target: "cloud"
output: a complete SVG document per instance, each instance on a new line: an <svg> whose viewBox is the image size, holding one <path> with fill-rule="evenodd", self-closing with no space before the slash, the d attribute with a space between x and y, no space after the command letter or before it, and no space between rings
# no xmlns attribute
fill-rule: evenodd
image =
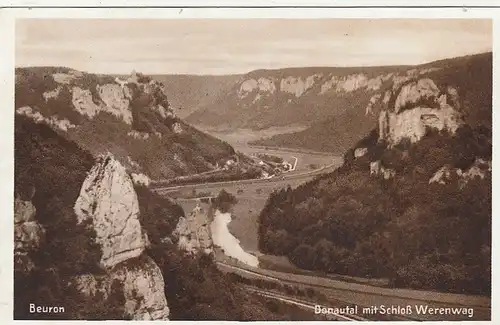
<svg viewBox="0 0 500 325"><path fill-rule="evenodd" d="M403 20L385 19L357 20L333 19L313 20L253 19L239 20L189 19L163 20L43 19L17 20L16 29L16 66L46 65L67 66L86 71L104 73L128 73L133 69L147 73L169 73L218 74L241 73L256 69L307 66L354 66L416 64L439 59L487 51L492 49L492 20L425 20L421 19Z"/></svg>

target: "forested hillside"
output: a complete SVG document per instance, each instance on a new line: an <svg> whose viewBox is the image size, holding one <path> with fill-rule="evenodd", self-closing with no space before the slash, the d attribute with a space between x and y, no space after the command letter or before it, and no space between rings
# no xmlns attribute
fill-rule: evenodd
<svg viewBox="0 0 500 325"><path fill-rule="evenodd" d="M214 169L217 164L223 164L235 154L234 150L230 145L200 131L180 120L171 107L166 94L168 90L162 83L139 73L135 73L122 79L107 75L96 75L61 67L16 68L15 113L27 116L36 122L48 124L61 135L76 142L79 146L95 155L110 152L124 165L130 170L138 174L142 174L152 179L163 179L198 173Z"/></svg>
<svg viewBox="0 0 500 325"><path fill-rule="evenodd" d="M106 271L98 264L102 253L99 245L95 243L96 234L90 222L79 223L73 208L83 182L94 162L94 158L75 143L66 139L44 124L38 124L23 116L17 116L15 123L15 220L16 224L14 290L14 319L98 319L124 319L125 300L122 283L114 281L108 295L85 295L75 284L74 278L86 274L92 274L96 279L106 276ZM179 250L176 245L161 242L163 238L171 234L183 212L182 208L142 187L136 187L140 211L140 223L145 230L151 243L148 254L160 268L165 282L165 293L170 311L169 319L215 319L219 320L282 319L287 317L275 314L268 309L263 301L249 295L217 269L211 256L191 256ZM59 314L34 314L29 312L29 303L46 306L64 306L66 312ZM137 259L126 261L125 267L132 269L143 263L145 254Z"/></svg>
<svg viewBox="0 0 500 325"><path fill-rule="evenodd" d="M324 175L294 190L284 189L271 195L259 219L260 250L265 253L288 256L293 263L302 268L361 277L389 278L394 286L489 295L491 284L491 212L492 190L491 167L492 134L491 105L491 70L483 69L481 75L468 64L455 70L460 77L433 79L425 79L404 84L394 92L381 114L379 126L354 145L344 156L344 165L333 173Z"/></svg>

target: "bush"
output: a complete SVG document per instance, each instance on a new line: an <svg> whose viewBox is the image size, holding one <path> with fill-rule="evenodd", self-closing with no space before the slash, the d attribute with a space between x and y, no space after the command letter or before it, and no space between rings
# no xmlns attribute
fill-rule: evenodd
<svg viewBox="0 0 500 325"><path fill-rule="evenodd" d="M234 195L228 192L223 189L224 190L221 190L216 198L212 200L214 208L219 210L220 212L225 213L229 212L232 206L238 202L238 201Z"/></svg>

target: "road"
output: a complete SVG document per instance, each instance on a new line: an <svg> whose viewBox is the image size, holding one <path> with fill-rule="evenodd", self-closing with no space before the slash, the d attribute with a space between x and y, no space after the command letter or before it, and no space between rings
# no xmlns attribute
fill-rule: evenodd
<svg viewBox="0 0 500 325"><path fill-rule="evenodd" d="M171 186L164 186L152 184L150 188L159 194L165 194L182 190L191 190L193 189L206 191L215 190L219 190L228 187L236 187L240 185L265 185L274 184L274 187L284 187L293 181L293 183L302 183L313 179L314 177L323 173L330 172L337 168L342 163L342 159L339 157L332 163L319 169L298 173L286 173L282 175L267 179L258 179L242 180L196 184L191 184Z"/></svg>

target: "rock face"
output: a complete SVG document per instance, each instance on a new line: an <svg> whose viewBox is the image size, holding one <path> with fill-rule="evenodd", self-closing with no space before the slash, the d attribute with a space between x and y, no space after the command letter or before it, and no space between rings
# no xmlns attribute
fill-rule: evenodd
<svg viewBox="0 0 500 325"><path fill-rule="evenodd" d="M116 281L123 286L123 291L125 299L125 317L134 320L168 320L169 310L164 291L164 280L160 270L153 260L147 256L142 256L139 258L135 258L119 264L104 276L97 277L91 274L81 275L73 278L72 282L79 291L89 296L94 296L100 293L106 300L112 290L112 284Z"/></svg>
<svg viewBox="0 0 500 325"><path fill-rule="evenodd" d="M379 116L379 139L385 141L391 146L398 144L404 139L408 139L413 143L419 141L427 132L428 128L433 128L441 131L444 130L454 134L461 122L459 102L456 89L449 87L444 91L441 91L431 79L419 79L407 83L400 87L398 91L386 93L385 97L392 97L388 101L388 105L381 112Z"/></svg>
<svg viewBox="0 0 500 325"><path fill-rule="evenodd" d="M88 117L89 118L94 118L101 109L93 100L91 91L87 89L83 89L76 86L72 88L72 103L75 108L80 114Z"/></svg>
<svg viewBox="0 0 500 325"><path fill-rule="evenodd" d="M373 95L370 99L365 110L365 115L373 115L373 106L379 102L381 98L382 95L380 93Z"/></svg>
<svg viewBox="0 0 500 325"><path fill-rule="evenodd" d="M106 110L119 118L123 119L124 122L128 124L132 124L132 114L129 108L130 91L126 88L117 84L106 84L104 85L98 85L97 89L100 96L105 105Z"/></svg>
<svg viewBox="0 0 500 325"><path fill-rule="evenodd" d="M14 253L15 261L14 265L15 269L24 272L29 272L34 268L34 264L30 257L30 254L36 252L39 248L42 241L44 240L45 230L35 219L36 209L30 201L24 201L19 198L15 198L14 207Z"/></svg>
<svg viewBox="0 0 500 325"><path fill-rule="evenodd" d="M91 275L83 275L75 279L77 285L83 293L91 295L99 291L107 293L110 289L112 281L117 280L122 284L126 301L125 308L127 314L135 320L167 320L169 312L164 292L164 281L160 270L153 260L145 255L144 251L148 244L148 239L139 222L139 208L137 196L134 190L132 181L121 164L109 154L98 158L96 165L91 169L81 188L80 195L75 204L74 209L79 222L91 218L96 234L96 241L101 247L102 253L101 264L107 271L106 276L97 279Z"/></svg>
<svg viewBox="0 0 500 325"><path fill-rule="evenodd" d="M56 116L52 116L48 118L43 116L41 113L35 111L29 106L24 106L17 109L16 113L27 116L37 123L45 123L63 131L69 131L67 130L77 127L66 119L60 119Z"/></svg>
<svg viewBox="0 0 500 325"><path fill-rule="evenodd" d="M230 88L224 91L216 100L201 107L185 119L188 123L224 129L247 128L258 130L280 126L296 126L311 127L317 123L322 126L326 120L336 118L342 125L345 117L360 123L371 123L380 112L381 100L385 91L395 86L394 91L408 81L441 69L441 66L431 69L422 66L413 68L391 67L352 67L348 68L322 67L311 67L270 70L254 70L243 76ZM365 108L365 117L358 113L353 113L352 110L358 110L359 104ZM359 134L364 134L367 129L359 128ZM316 138L310 134L309 139ZM298 142L293 147L299 147Z"/></svg>
<svg viewBox="0 0 500 325"><path fill-rule="evenodd" d="M368 151L368 148L356 148L354 154L356 159L357 158L364 156Z"/></svg>
<svg viewBox="0 0 500 325"><path fill-rule="evenodd" d="M199 204L198 204L189 215L188 217L181 217L173 234L174 236L178 238L178 244L179 248L191 253L202 252L209 254L213 251L213 245L212 236L210 228L210 221L208 218L206 211L202 210Z"/></svg>
<svg viewBox="0 0 500 325"><path fill-rule="evenodd" d="M131 176L134 184L142 185L148 187L151 181L148 176L145 175L140 173L139 174L135 173L132 173Z"/></svg>
<svg viewBox="0 0 500 325"><path fill-rule="evenodd" d="M74 210L80 222L91 217L96 233L96 240L102 248L102 255L101 262L104 267L111 267L123 261L140 255L144 250L147 244L147 240L138 219L139 211L137 196L134 190L132 181L121 164L110 155L98 157L98 162L90 171L81 188L80 195L75 203Z"/></svg>
<svg viewBox="0 0 500 325"><path fill-rule="evenodd" d="M382 85L382 81L386 76L381 76L374 78L370 79L364 74L352 74L344 77L332 76L331 79L326 82L322 85L320 94L324 94L332 90L339 92L351 92L357 90L361 88L365 88L369 90L378 90Z"/></svg>
<svg viewBox="0 0 500 325"><path fill-rule="evenodd" d="M272 94L276 91L276 87L273 79L265 78L259 78L258 80L252 79L246 80L243 82L241 84L238 94L240 98L244 98L256 90L260 92L268 92Z"/></svg>
<svg viewBox="0 0 500 325"><path fill-rule="evenodd" d="M168 320L169 310L164 291L164 280L161 271L156 264L151 258L146 256L139 266L133 267L126 265L119 265L114 269L111 277L111 281L118 280L123 284L123 289L125 297L125 312L132 317L133 320Z"/></svg>
<svg viewBox="0 0 500 325"><path fill-rule="evenodd" d="M281 79L280 86L280 90L283 92L287 92L293 94L297 97L299 97L313 86L317 78L321 78L321 74L317 74L306 77L305 79L299 77L295 77L291 76L286 78Z"/></svg>

